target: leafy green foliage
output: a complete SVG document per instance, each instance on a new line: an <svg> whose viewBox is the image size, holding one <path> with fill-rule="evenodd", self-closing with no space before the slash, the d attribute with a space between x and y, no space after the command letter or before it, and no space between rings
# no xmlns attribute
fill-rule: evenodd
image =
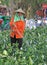
<svg viewBox="0 0 47 65"><path fill-rule="evenodd" d="M1 4L6 5L8 6L9 4L9 0L0 0Z"/></svg>
<svg viewBox="0 0 47 65"><path fill-rule="evenodd" d="M34 29L31 30L27 28L25 31L24 37L23 40L23 45L21 49L19 50L17 47L17 43L13 46L11 48L9 35L10 31L6 31L0 32L0 65L4 65L2 64L7 65L47 65L47 26L41 26L35 29ZM8 54L9 55L3 55L3 51L6 50ZM15 47L14 48L14 46L15 46Z"/></svg>

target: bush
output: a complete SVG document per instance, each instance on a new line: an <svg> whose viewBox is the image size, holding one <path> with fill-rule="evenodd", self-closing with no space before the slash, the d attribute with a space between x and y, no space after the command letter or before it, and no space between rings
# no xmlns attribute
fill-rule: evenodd
<svg viewBox="0 0 47 65"><path fill-rule="evenodd" d="M11 47L10 43L9 32L11 31L6 31L0 32L0 41L1 39L0 44L0 64L3 65L3 64L6 65L46 65L47 63L47 26L41 26L35 29L36 30L33 29L31 30L27 28L25 31L24 37L23 40L23 45L20 51L18 48L15 48ZM3 51L6 50L8 54L9 55L3 55Z"/></svg>

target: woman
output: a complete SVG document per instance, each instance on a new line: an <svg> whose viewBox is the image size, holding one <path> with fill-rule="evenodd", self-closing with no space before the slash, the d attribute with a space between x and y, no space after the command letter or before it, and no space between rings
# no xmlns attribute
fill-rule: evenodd
<svg viewBox="0 0 47 65"><path fill-rule="evenodd" d="M10 25L11 30L12 30L10 34L11 41L11 45L13 45L13 43L16 43L17 41L19 50L22 46L23 37L24 33L25 25L24 16L25 12L20 8L21 9L16 10L16 12L15 16L11 18Z"/></svg>

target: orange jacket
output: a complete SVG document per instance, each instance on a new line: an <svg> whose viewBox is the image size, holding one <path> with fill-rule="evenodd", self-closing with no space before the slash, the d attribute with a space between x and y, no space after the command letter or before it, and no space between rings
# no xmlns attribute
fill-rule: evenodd
<svg viewBox="0 0 47 65"><path fill-rule="evenodd" d="M25 22L21 20L20 20L16 22L14 22L14 18L13 16L10 22L10 27L12 30L11 34L10 32L10 37L13 37L13 39L15 35L16 38L23 38L24 31L25 27ZM13 24L14 24L14 25L13 26ZM15 28L15 26L16 26L16 27Z"/></svg>

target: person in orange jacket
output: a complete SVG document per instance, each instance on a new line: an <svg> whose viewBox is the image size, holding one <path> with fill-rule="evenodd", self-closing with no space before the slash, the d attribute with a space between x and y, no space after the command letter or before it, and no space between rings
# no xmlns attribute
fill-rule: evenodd
<svg viewBox="0 0 47 65"><path fill-rule="evenodd" d="M25 28L25 24L24 17L25 12L20 8L21 9L16 10L16 12L15 16L11 18L10 25L11 30L10 37L11 41L11 45L13 45L13 43L16 43L17 41L19 50L22 46L23 37Z"/></svg>

